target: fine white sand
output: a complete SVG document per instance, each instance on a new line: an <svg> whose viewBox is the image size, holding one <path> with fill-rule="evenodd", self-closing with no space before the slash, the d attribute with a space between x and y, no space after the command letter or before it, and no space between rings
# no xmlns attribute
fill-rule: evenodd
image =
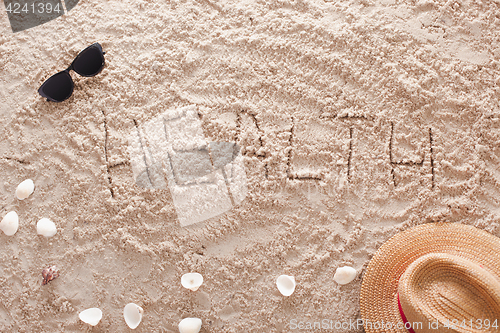
<svg viewBox="0 0 500 333"><path fill-rule="evenodd" d="M178 323L187 316L203 319L202 332L269 332L314 331L293 329L292 320L307 322L326 320L347 322L359 319L359 293L364 270L378 247L395 233L421 223L444 221L471 224L500 236L500 1L378 0L333 1L305 0L195 0L189 1L83 0L66 15L37 27L13 35L4 9L0 12L0 218L13 209L19 214L19 231L13 236L0 235L0 332L127 332L122 309L130 301L144 308L144 317L136 332L177 332ZM196 108L206 141L238 143L248 183L245 199L228 211L197 224L181 227L170 189L144 189L136 185L127 146L130 132L167 111L191 105ZM101 74L87 79L72 73L76 87L72 97L63 103L48 103L36 91L49 76L68 67L79 51L97 40L106 52L106 65ZM353 282L342 287L332 279L337 266L352 265L359 273ZM102 321L93 329L78 319L79 311L96 306L103 310ZM293 295L284 298L276 288L276 278L283 274L295 276L297 286ZM205 281L196 293L181 287L180 278L187 272L201 272ZM35 181L35 192L23 202L14 197L17 185L28 177ZM36 235L36 222L48 217L59 229L50 239ZM42 287L41 269L56 264L61 276ZM313 332L334 332L321 328Z"/></svg>

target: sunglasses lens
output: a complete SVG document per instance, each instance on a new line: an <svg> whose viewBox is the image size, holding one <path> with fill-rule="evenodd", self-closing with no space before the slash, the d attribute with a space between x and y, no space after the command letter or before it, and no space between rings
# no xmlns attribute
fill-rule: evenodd
<svg viewBox="0 0 500 333"><path fill-rule="evenodd" d="M52 100L59 102L63 101L70 97L73 91L73 82L69 73L64 71L56 74L51 77L41 86L39 91L41 95Z"/></svg>
<svg viewBox="0 0 500 333"><path fill-rule="evenodd" d="M90 47L81 52L73 64L74 71L83 76L94 76L100 72L104 65L104 58L102 52L96 47Z"/></svg>

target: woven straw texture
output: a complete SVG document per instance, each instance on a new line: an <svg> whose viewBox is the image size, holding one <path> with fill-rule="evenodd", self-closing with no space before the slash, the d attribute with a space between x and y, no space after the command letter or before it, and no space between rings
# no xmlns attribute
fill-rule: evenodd
<svg viewBox="0 0 500 333"><path fill-rule="evenodd" d="M399 279L411 264L427 254L438 253L444 253L472 261L497 278L500 277L500 238L494 236L487 232L471 226L455 223L428 223L409 229L394 236L381 246L370 262L364 274L360 297L360 308L366 333L372 333L409 332L403 327L397 327L397 324L402 322L398 307L397 295ZM438 270L443 278L443 284L447 283L446 289L453 288L458 288L458 284L463 285L475 280L478 286L482 283L477 282L478 278L469 277L468 280L457 281L464 278L464 269L465 262L461 261L454 268L450 268ZM455 295L460 298L469 298L470 294L476 294L475 301L480 308L486 306L484 302L491 301L487 296L481 300L477 289L469 284L469 288L461 291L468 294ZM466 329L457 328L456 332L500 332L495 328L476 330L470 328ZM433 273L423 272L418 268L414 270L427 278L431 278ZM457 270L461 270L461 277L453 279L444 276L446 274L456 276ZM488 319L492 321L498 318L486 318L487 313L481 315L482 319ZM429 260L427 263L440 265L438 261ZM441 266L444 260L453 260L446 256L441 259ZM427 288L423 284L419 283L418 288ZM449 330L431 330L436 333ZM388 329L387 323L391 323L393 327ZM433 294L434 301L440 297ZM415 332L425 332L420 329ZM421 290L418 297L422 297Z"/></svg>
<svg viewBox="0 0 500 333"><path fill-rule="evenodd" d="M499 278L472 261L452 255L441 253L436 253L423 256L411 264L399 280L398 289L401 305L407 320L411 323L422 322L422 329L418 332L427 333L436 333L437 329L441 331L446 331L446 327L432 327L429 323L457 323L461 323L465 320L468 324L461 328L457 324L456 332L470 332L475 330L479 332L495 332L497 329L490 326L490 330L483 326L480 330L476 320L488 318L493 323L493 319L500 318L500 282Z"/></svg>

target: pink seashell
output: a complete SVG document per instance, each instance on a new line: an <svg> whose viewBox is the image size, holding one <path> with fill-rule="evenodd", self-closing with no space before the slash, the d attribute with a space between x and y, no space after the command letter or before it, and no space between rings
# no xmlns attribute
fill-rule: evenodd
<svg viewBox="0 0 500 333"><path fill-rule="evenodd" d="M43 278L42 285L46 285L49 282L53 280L58 277L59 277L59 272L56 266L51 266L42 270L42 274Z"/></svg>

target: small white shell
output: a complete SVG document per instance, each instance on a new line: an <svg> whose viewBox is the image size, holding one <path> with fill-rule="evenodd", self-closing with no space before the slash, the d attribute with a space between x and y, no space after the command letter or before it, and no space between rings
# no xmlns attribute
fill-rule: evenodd
<svg viewBox="0 0 500 333"><path fill-rule="evenodd" d="M197 333L200 331L202 324L202 320L198 318L184 318L178 325L180 333Z"/></svg>
<svg viewBox="0 0 500 333"><path fill-rule="evenodd" d="M345 266L341 267L338 267L334 275L334 280L339 284L344 285L349 283L353 281L357 275L357 271L353 268L349 266Z"/></svg>
<svg viewBox="0 0 500 333"><path fill-rule="evenodd" d="M79 314L79 318L84 322L92 326L96 326L102 318L102 311L98 308L90 308L83 311Z"/></svg>
<svg viewBox="0 0 500 333"><path fill-rule="evenodd" d="M19 221L18 214L14 211L10 211L12 212L7 213L0 223L0 230L1 230L6 234L4 235L10 236L14 235L17 231L19 226Z"/></svg>
<svg viewBox="0 0 500 333"><path fill-rule="evenodd" d="M55 235L57 231L57 229L55 223L46 218L43 218L37 222L37 233L46 237L51 237Z"/></svg>
<svg viewBox="0 0 500 333"><path fill-rule="evenodd" d="M294 291L296 286L295 277L286 275L282 275L278 277L276 282L278 289L283 296L290 296Z"/></svg>
<svg viewBox="0 0 500 333"><path fill-rule="evenodd" d="M203 281L203 277L201 274L197 273L185 273L181 278L181 282L182 286L193 291L195 291L202 285Z"/></svg>
<svg viewBox="0 0 500 333"><path fill-rule="evenodd" d="M131 329L133 329L137 328L140 323L142 319L143 313L144 312L142 308L134 303L129 303L125 306L124 311L124 317L127 324Z"/></svg>
<svg viewBox="0 0 500 333"><path fill-rule="evenodd" d="M34 189L34 182L30 179L26 179L17 186L16 191L16 196L19 200L23 200L27 198L33 193Z"/></svg>

